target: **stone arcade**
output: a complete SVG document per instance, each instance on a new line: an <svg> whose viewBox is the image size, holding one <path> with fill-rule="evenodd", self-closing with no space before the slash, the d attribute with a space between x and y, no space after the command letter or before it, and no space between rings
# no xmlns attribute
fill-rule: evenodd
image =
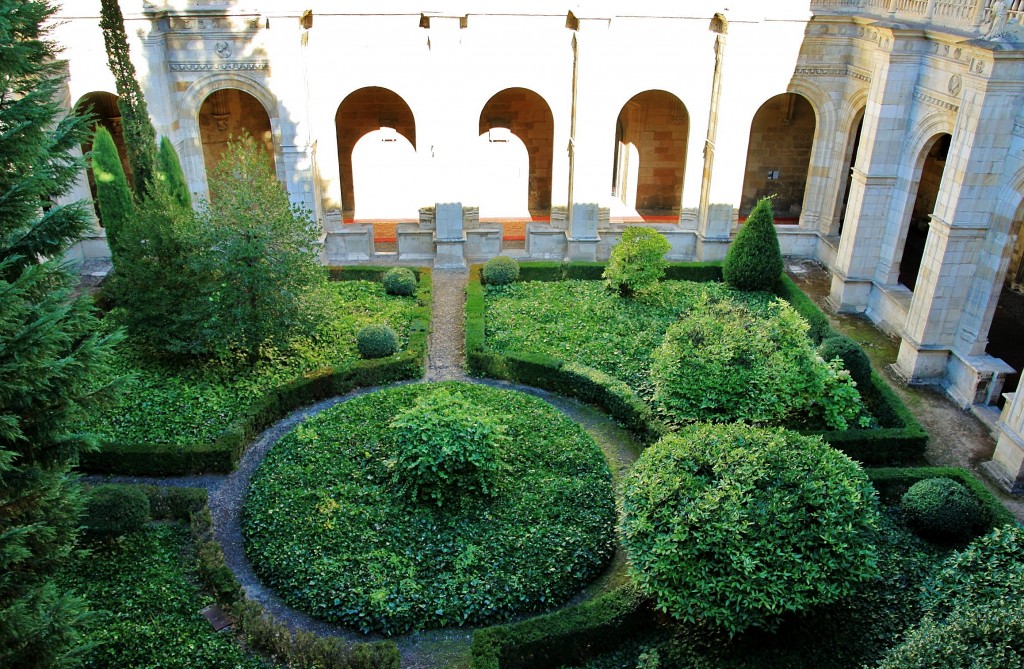
<svg viewBox="0 0 1024 669"><path fill-rule="evenodd" d="M267 0L122 0L133 55L157 132L174 141L193 192L206 194L206 173L229 137L246 131L264 142L293 201L314 211L325 227L325 263L337 264L375 259L372 220L396 221L397 260L456 267L503 252L502 225L526 221L525 247L511 252L526 258L604 259L629 223L655 224L670 239L672 260L718 260L757 197L772 194L783 253L818 260L832 272L831 305L841 312L860 312L902 340L895 371L909 382L938 382L961 407L998 402L1010 365L988 354L988 334L1002 289L1024 282L1024 243L1017 243L1024 209L1024 1L1001 0L737 0L727 9L709 2L580 2L560 8L540 0L454 1L442 10L415 1L282 3ZM69 62L67 105L89 104L120 141L115 91L98 26L99 0L66 1L56 35ZM1010 395L998 426L1002 435L990 470L1006 486L1024 490L1024 400ZM74 250L78 262L107 255L101 227ZM74 197L89 197L91 175L83 175Z"/></svg>

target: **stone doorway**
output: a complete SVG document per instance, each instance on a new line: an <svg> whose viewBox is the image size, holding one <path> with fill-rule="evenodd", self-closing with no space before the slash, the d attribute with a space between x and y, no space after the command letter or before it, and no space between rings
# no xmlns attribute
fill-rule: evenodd
<svg viewBox="0 0 1024 669"><path fill-rule="evenodd" d="M905 237L899 269L898 282L913 292L919 275L930 226L930 218L935 206L950 144L951 135L944 133L933 138L926 146L913 209Z"/></svg>

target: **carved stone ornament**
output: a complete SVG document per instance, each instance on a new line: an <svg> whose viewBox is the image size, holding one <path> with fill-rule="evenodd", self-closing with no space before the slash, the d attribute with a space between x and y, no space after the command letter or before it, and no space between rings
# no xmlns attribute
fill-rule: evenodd
<svg viewBox="0 0 1024 669"><path fill-rule="evenodd" d="M960 93L962 86L962 80L960 74L955 74L950 77L948 84L948 91L951 95L956 96Z"/></svg>
<svg viewBox="0 0 1024 669"><path fill-rule="evenodd" d="M218 41L215 45L215 50L218 55L222 58L227 58L231 56L232 52L231 45L226 41Z"/></svg>

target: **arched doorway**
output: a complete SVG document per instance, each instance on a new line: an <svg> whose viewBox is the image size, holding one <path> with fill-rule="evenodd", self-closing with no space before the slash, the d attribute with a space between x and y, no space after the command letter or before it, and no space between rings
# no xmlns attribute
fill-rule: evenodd
<svg viewBox="0 0 1024 669"><path fill-rule="evenodd" d="M529 180L530 160L529 151L524 142L507 128L494 127L478 137L475 177L475 189L481 218L506 218L529 219Z"/></svg>
<svg viewBox="0 0 1024 669"><path fill-rule="evenodd" d="M350 93L340 104L335 115L343 213L347 220L357 216L374 218L379 211L373 210L382 201L371 193L397 194L411 185L387 175L387 164L390 159L401 161L411 160L407 149L411 147L414 154L416 146L415 122L411 108L399 95L388 89L380 87L365 87ZM356 147L367 134L376 132L375 145L365 144L357 157L353 155ZM371 198L371 209L357 200L357 196ZM410 170L412 165L399 165L395 169ZM417 204L408 216L415 217ZM353 175L364 172L357 181ZM355 164L356 157L365 162ZM356 183L361 186L357 194ZM390 147L378 145L395 144Z"/></svg>
<svg viewBox="0 0 1024 669"><path fill-rule="evenodd" d="M745 172L739 212L741 219L746 217L760 198L771 196L776 223L798 223L802 209L810 159L816 127L816 115L810 103L798 93L784 93L768 100L758 109L751 123Z"/></svg>
<svg viewBox="0 0 1024 669"><path fill-rule="evenodd" d="M507 137L507 133L513 135L525 146L528 157L527 193L526 207L533 218L544 218L550 215L554 132L553 115L546 101L539 94L524 88L508 88L492 96L483 107L479 119L478 135L489 135L495 129L495 138ZM504 153L504 159L518 160L514 151L508 146L506 152L496 147L494 154Z"/></svg>
<svg viewBox="0 0 1024 669"><path fill-rule="evenodd" d="M844 168L842 172L842 180L839 191L839 201L836 208L837 220L834 228L837 234L842 234L852 181L851 172L856 163L863 126L865 108L861 108L856 117L849 135L844 158Z"/></svg>
<svg viewBox="0 0 1024 669"><path fill-rule="evenodd" d="M989 329L988 337L987 353L1008 363L1016 372L1004 379L1003 392L1015 392L1019 386L1019 382L1024 365L1024 348L1020 344L1020 335L1024 322L1024 234L1021 234L1024 223L1024 201L1015 212L1011 229L1010 239L1015 240L1010 250L1010 258L1005 278Z"/></svg>
<svg viewBox="0 0 1024 669"><path fill-rule="evenodd" d="M633 96L621 109L616 122L616 140L612 170L612 193L627 215L634 212L647 218L666 217L675 219L679 217L689 126L688 113L682 101L673 94L660 90L649 90Z"/></svg>
<svg viewBox="0 0 1024 669"><path fill-rule="evenodd" d="M392 127L376 129L365 134L356 143L351 152L353 200L356 204L353 217L357 219L402 219L414 218L421 204L416 173L416 151L411 142Z"/></svg>
<svg viewBox="0 0 1024 669"><path fill-rule="evenodd" d="M247 92L231 88L223 88L212 93L203 101L199 111L199 122L204 162L208 173L217 165L227 146L229 140L247 133L264 145L269 159L276 172L275 148L272 128L269 114L262 104L253 96Z"/></svg>
<svg viewBox="0 0 1024 669"><path fill-rule="evenodd" d="M930 228L930 217L934 209L950 145L951 135L943 133L932 138L923 149L923 162L919 162L921 169L914 204L905 236L899 268L898 283L913 291L916 285Z"/></svg>
<svg viewBox="0 0 1024 669"><path fill-rule="evenodd" d="M93 129L98 126L102 126L111 134L117 149L129 185L133 186L133 176L128 161L123 132L121 112L117 105L118 96L107 92L98 91L89 93L82 97L75 106L77 113L91 113L94 119ZM96 183L92 169L90 165L87 170L87 176L94 209L97 217L102 225L96 198ZM91 136L81 147L83 154L88 154L92 149Z"/></svg>

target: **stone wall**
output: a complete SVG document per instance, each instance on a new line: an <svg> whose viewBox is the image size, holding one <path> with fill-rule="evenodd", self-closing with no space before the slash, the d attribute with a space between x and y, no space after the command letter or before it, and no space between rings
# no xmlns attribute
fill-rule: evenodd
<svg viewBox="0 0 1024 669"><path fill-rule="evenodd" d="M798 218L802 209L809 165L816 127L814 110L804 97L789 92L771 99L758 110L751 125L742 197L739 208L741 216L746 216L760 198L774 195L773 207L776 218L789 219Z"/></svg>

